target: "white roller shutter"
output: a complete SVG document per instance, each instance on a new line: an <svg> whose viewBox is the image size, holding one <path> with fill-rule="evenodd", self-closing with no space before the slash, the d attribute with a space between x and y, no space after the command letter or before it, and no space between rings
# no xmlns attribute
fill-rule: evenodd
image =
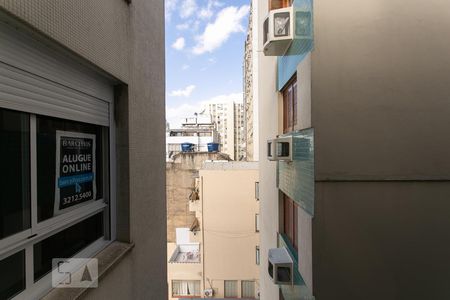
<svg viewBox="0 0 450 300"><path fill-rule="evenodd" d="M113 100L113 89L112 82L87 65L80 63L66 51L49 46L45 40L40 40L25 30L12 26L4 16L0 14L0 107L94 124L109 126L110 106Z"/></svg>

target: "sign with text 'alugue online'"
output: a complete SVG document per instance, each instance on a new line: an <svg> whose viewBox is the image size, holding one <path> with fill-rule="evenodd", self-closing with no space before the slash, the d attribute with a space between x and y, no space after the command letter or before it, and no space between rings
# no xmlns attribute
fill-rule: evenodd
<svg viewBox="0 0 450 300"><path fill-rule="evenodd" d="M96 199L96 172L95 168L96 164L96 143L95 135L91 134L61 131L56 131L56 174L54 215L56 215L69 208L82 203Z"/></svg>

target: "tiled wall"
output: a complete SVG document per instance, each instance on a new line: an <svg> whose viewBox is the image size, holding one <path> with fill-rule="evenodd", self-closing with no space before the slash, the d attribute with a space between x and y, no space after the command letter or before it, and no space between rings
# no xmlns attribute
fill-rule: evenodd
<svg viewBox="0 0 450 300"><path fill-rule="evenodd" d="M90 1L82 0L75 1L71 0L43 0L37 1L31 0L0 0L0 7L24 20L37 29L121 80L127 82L129 77L128 62L128 38L129 8L124 0L94 0Z"/></svg>

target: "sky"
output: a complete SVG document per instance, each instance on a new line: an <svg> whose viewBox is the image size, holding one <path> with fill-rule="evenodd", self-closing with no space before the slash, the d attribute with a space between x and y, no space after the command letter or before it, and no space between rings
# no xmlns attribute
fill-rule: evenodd
<svg viewBox="0 0 450 300"><path fill-rule="evenodd" d="M172 129L180 126L181 119L201 110L205 103L217 101L223 102L232 101L242 102L242 70L246 32L248 23L249 7L250 0L165 0L166 40L166 117Z"/></svg>

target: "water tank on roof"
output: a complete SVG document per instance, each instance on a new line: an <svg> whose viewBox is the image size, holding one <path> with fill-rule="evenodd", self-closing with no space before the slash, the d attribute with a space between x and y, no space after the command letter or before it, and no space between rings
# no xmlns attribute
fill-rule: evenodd
<svg viewBox="0 0 450 300"><path fill-rule="evenodd" d="M194 144L190 143L183 143L182 142L181 147L182 152L193 152L194 150Z"/></svg>
<svg viewBox="0 0 450 300"><path fill-rule="evenodd" d="M218 152L219 150L219 144L217 143L209 143L207 144L208 152Z"/></svg>

